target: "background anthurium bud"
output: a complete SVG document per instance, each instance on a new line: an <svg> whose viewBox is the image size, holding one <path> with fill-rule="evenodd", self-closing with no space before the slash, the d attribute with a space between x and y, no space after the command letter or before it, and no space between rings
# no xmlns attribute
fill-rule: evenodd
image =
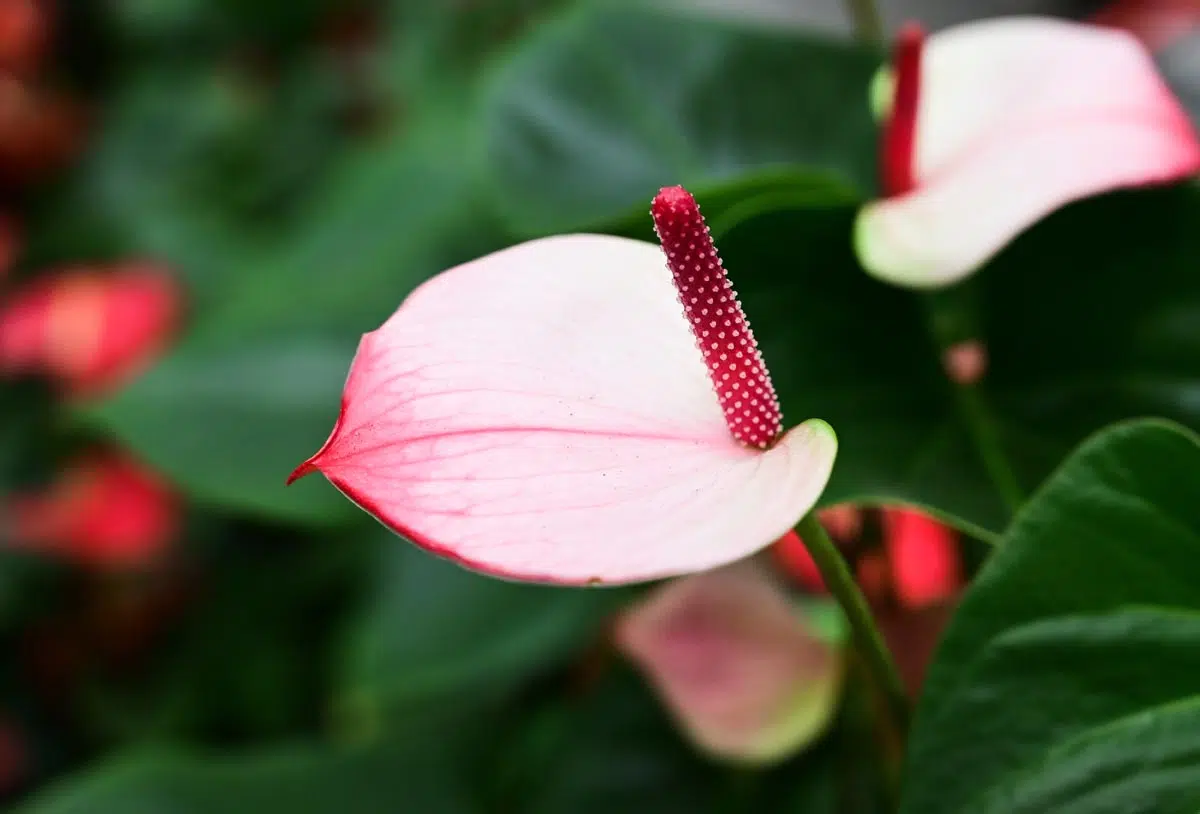
<svg viewBox="0 0 1200 814"><path fill-rule="evenodd" d="M1036 17L1011 17L965 24L934 33L922 47L915 37L901 42L892 77L872 84L874 108L886 114L883 158L886 179L910 179L906 187L885 189L886 197L863 208L855 228L856 251L865 269L881 279L906 286L929 287L951 284L979 268L1026 228L1067 203L1114 189L1179 180L1200 172L1200 143L1187 115L1162 78L1142 44L1128 33L1097 26ZM894 92L891 105L882 104L879 95Z"/></svg>
<svg viewBox="0 0 1200 814"><path fill-rule="evenodd" d="M780 760L809 744L825 730L837 706L843 667L843 652L806 619L767 570L750 560L716 570L683 578L661 586L619 618L616 633L617 646L647 675L688 737L700 748L718 757L740 762L767 763Z"/></svg>
<svg viewBox="0 0 1200 814"><path fill-rule="evenodd" d="M89 453L68 464L49 485L39 492L10 496L4 509L5 535L14 547L44 553L86 565L101 567L132 567L145 564L160 554L179 533L181 508L177 495L158 475L122 453L108 450Z"/></svg>
<svg viewBox="0 0 1200 814"><path fill-rule="evenodd" d="M171 274L153 264L131 264L109 272L91 268L71 268L38 276L13 293L0 307L0 372L8 374L39 374L52 378L73 396L94 396L117 388L148 365L158 355L176 327L181 313L181 293Z"/></svg>

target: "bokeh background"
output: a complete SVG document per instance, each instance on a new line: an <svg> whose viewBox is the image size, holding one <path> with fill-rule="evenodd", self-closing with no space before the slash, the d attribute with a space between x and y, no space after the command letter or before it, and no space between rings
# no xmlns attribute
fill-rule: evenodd
<svg viewBox="0 0 1200 814"><path fill-rule="evenodd" d="M625 180L649 176L645 200L679 168L668 162L645 171L651 152L596 121L650 116L632 91L696 67L655 58L674 53L672 14L735 27L753 21L792 32L840 66L803 75L831 105L867 110L856 89L882 56L852 44L850 18L836 0L669 0L664 25L635 31L609 25L579 58L590 70L568 75L551 41L577 6L631 7L589 0L0 0L0 608L0 801L29 814L203 814L207 812L596 812L873 811L877 801L861 732L870 714L851 695L837 707L831 735L767 772L727 765L688 743L649 683L611 645L612 619L639 591L564 591L489 581L432 558L387 533L317 477L284 489L285 475L321 443L336 414L342 381L359 335L377 326L415 284L441 269L524 238L538 212L521 203L532 180L520 150L554 151L521 129L562 134L595 162L561 209L566 220L602 211ZM1079 18L1108 12L1132 27L1158 3L1049 0L909 0L881 4L888 27L916 18L934 28L995 14L1040 12ZM916 684L948 606L909 607L895 596L882 602L899 656ZM1200 22L1150 41L1165 75L1193 111L1200 111ZM788 96L779 76L743 74L689 89L716 108L746 89ZM819 620L820 596L782 558L772 560ZM889 533L873 514L845 536L867 551ZM678 125L669 114L643 131L669 145ZM732 172L745 162L716 146L706 155ZM565 98L550 98L537 86L551 72ZM962 539L960 554L968 571L979 552Z"/></svg>

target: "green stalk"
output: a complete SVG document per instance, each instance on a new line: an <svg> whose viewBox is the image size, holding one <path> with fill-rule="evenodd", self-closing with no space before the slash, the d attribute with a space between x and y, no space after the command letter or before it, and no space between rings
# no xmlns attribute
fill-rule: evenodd
<svg viewBox="0 0 1200 814"><path fill-rule="evenodd" d="M866 600L853 577L845 560L816 517L815 513L811 512L801 520L796 529L814 560L827 588L842 608L850 627L857 648L874 683L883 696L892 728L902 741L907 731L910 714L910 704L904 685L886 644L875 623Z"/></svg>

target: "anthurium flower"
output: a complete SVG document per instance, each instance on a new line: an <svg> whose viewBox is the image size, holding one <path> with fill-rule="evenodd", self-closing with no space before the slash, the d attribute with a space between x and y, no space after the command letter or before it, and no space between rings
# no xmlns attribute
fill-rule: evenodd
<svg viewBox="0 0 1200 814"><path fill-rule="evenodd" d="M649 597L623 614L616 627L616 644L646 674L685 733L700 748L720 758L752 763L779 761L810 743L825 730L837 706L843 667L842 650L819 634L765 569L749 560L720 569L676 580L656 589Z"/></svg>
<svg viewBox="0 0 1200 814"><path fill-rule="evenodd" d="M947 285L972 273L1034 222L1069 202L1118 188L1173 181L1200 172L1200 143L1187 115L1159 75L1146 49L1129 33L1080 23L1028 17L1010 17L953 27L925 39L919 28L907 27L898 38L893 68L875 85L886 104L882 149L883 199L867 205L858 216L855 239L859 259L869 272L889 282L916 287Z"/></svg>
<svg viewBox="0 0 1200 814"><path fill-rule="evenodd" d="M37 276L0 305L0 372L7 374L39 374L51 377L73 396L94 396L117 388L146 367L161 351L177 325L181 309L181 294L172 277L164 270L149 264L133 264L110 271L86 267L65 269Z"/></svg>
<svg viewBox="0 0 1200 814"><path fill-rule="evenodd" d="M809 510L828 481L837 442L828 424L813 419L783 434L779 404L762 358L694 199L682 188L667 188L654 199L652 213L662 246L610 236L569 235L526 242L444 272L417 288L381 328L363 338L348 375L339 417L326 444L288 480L319 470L344 493L391 528L425 548L478 570L513 579L575 584L636 582L712 568L745 557L783 535Z"/></svg>
<svg viewBox="0 0 1200 814"><path fill-rule="evenodd" d="M181 507L173 490L154 472L122 453L105 450L88 453L69 463L44 490L11 496L4 507L4 533L13 547L50 555L88 566L122 568L143 565L163 552L180 531Z"/></svg>

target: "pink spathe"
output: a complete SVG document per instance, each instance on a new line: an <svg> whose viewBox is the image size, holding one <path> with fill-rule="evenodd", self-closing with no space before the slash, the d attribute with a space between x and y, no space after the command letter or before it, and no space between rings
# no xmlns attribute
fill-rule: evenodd
<svg viewBox="0 0 1200 814"><path fill-rule="evenodd" d="M571 584L636 582L697 571L733 562L766 546L789 530L814 504L829 477L837 441L827 424L814 419L790 430L764 451L734 440L672 282L662 249L649 243L609 236L571 235L526 242L444 272L416 289L380 329L364 337L351 367L337 424L322 449L292 475L292 479L316 470L382 522L423 547L478 570L513 579Z"/></svg>
<svg viewBox="0 0 1200 814"><path fill-rule="evenodd" d="M1015 17L976 22L930 35L921 58L911 189L885 189L886 197L863 208L856 226L856 246L863 266L881 279L917 288L953 283L980 267L1024 229L1069 202L1114 189L1176 180L1200 172L1200 143L1188 117L1157 72L1151 57L1133 35L1096 26L1042 18ZM889 110L889 117L904 116L905 110Z"/></svg>

